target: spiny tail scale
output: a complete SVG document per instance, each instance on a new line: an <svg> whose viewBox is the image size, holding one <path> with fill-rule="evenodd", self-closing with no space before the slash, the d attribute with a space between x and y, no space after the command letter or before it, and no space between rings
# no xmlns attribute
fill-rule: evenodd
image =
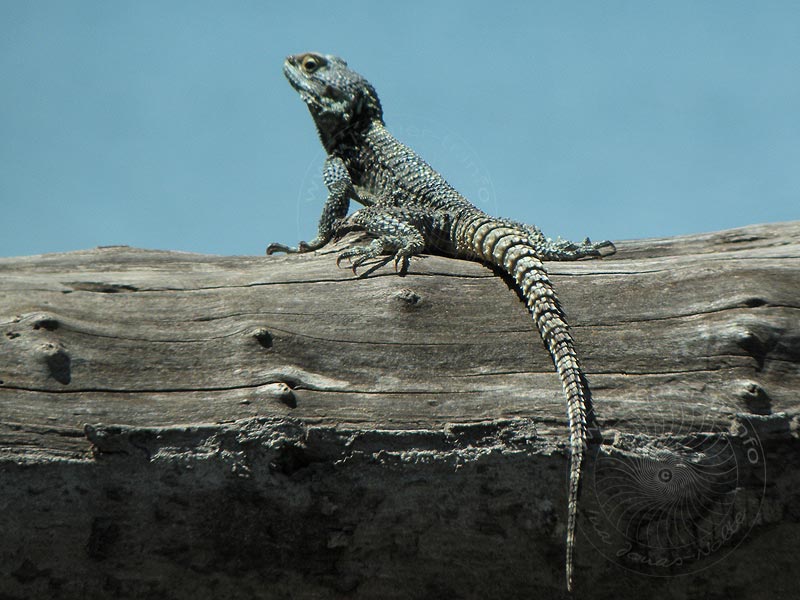
<svg viewBox="0 0 800 600"><path fill-rule="evenodd" d="M512 277L521 291L542 338L551 355L567 401L570 455L566 552L566 577L568 591L572 590L573 558L581 468L586 441L586 413L590 400L584 373L580 366L566 319L545 269L525 231L483 214L478 213L455 231L455 243L460 254L473 255L502 269Z"/></svg>

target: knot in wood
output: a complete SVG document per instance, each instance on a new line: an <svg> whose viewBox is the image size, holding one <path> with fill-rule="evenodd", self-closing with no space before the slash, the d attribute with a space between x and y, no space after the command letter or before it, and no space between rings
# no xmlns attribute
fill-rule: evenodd
<svg viewBox="0 0 800 600"><path fill-rule="evenodd" d="M264 348L271 348L273 344L273 337L271 333L264 327L260 327L253 330L250 335Z"/></svg>
<svg viewBox="0 0 800 600"><path fill-rule="evenodd" d="M49 331L55 331L60 325L60 323L56 317L48 313L35 313L29 317L32 322L32 326L34 330L38 330L43 329Z"/></svg>
<svg viewBox="0 0 800 600"><path fill-rule="evenodd" d="M408 288L403 288L393 293L393 298L405 306L410 307L418 306L422 301L422 296Z"/></svg>

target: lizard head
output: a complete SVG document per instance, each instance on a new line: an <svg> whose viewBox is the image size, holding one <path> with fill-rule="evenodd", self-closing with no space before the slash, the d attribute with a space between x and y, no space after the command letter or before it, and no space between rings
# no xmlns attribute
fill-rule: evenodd
<svg viewBox="0 0 800 600"><path fill-rule="evenodd" d="M349 69L345 61L335 56L308 52L287 57L284 66L284 73L290 83L299 94L308 107L315 119L333 120L347 126L358 120L382 120L382 109L376 93L371 84L359 74Z"/></svg>

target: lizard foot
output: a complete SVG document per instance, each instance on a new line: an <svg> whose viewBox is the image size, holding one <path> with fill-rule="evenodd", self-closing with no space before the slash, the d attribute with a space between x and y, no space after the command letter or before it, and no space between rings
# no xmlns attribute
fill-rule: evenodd
<svg viewBox="0 0 800 600"><path fill-rule="evenodd" d="M271 243L266 249L266 254L271 255L275 253L304 253L313 251L325 245L325 240L316 239L311 242L300 241L296 247L293 247L278 243Z"/></svg>
<svg viewBox="0 0 800 600"><path fill-rule="evenodd" d="M593 243L587 236L580 245L573 245L572 251L576 254L577 258L590 257L600 257L612 254L616 252L616 248L612 242L608 240L604 240L596 243Z"/></svg>
<svg viewBox="0 0 800 600"><path fill-rule="evenodd" d="M383 252L383 245L380 241L376 239L366 246L355 246L340 253L336 260L337 267L341 267L341 262L346 259L350 261L353 273L357 274L358 267L362 266L365 262L378 256Z"/></svg>
<svg viewBox="0 0 800 600"><path fill-rule="evenodd" d="M357 270L368 261L375 258L384 253L385 245L380 239L375 239L369 245L363 246L356 246L340 253L337 258L336 263L340 268L342 260L349 259L354 274L358 274ZM372 268L361 276L365 276L369 273L393 260L395 265L395 271L401 275L405 275L407 273L411 258L417 255L413 248L400 248L395 252L387 255Z"/></svg>
<svg viewBox="0 0 800 600"><path fill-rule="evenodd" d="M586 237L578 251L585 251L587 252L586 256L608 256L616 253L616 246L609 240L603 240L599 242L592 243L590 239Z"/></svg>
<svg viewBox="0 0 800 600"><path fill-rule="evenodd" d="M266 255L271 255L275 253L298 253L303 252L303 247L306 242L300 242L298 247L291 247L283 244L277 243L271 243L266 249Z"/></svg>
<svg viewBox="0 0 800 600"><path fill-rule="evenodd" d="M594 243L587 237L580 244L567 240L559 239L552 243L553 258L557 260L574 260L587 257L601 257L610 255L616 253L616 248L611 241L605 240L600 242Z"/></svg>

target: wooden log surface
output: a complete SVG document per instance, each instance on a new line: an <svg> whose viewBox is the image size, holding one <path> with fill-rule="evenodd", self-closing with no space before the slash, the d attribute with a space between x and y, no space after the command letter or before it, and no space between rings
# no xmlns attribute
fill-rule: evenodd
<svg viewBox="0 0 800 600"><path fill-rule="evenodd" d="M563 592L566 444L565 406L558 379L525 307L504 278L481 264L430 256L415 260L403 278L389 264L361 278L335 266L336 245L314 254L273 257L224 257L118 247L0 260L0 531L0 598L140 597L187 598L559 598ZM788 597L797 593L790 564L800 545L797 435L800 405L800 221L690 236L620 242L618 254L604 259L548 264L591 384L602 437L591 444L582 497L576 568L576 595L589 598Z"/></svg>

